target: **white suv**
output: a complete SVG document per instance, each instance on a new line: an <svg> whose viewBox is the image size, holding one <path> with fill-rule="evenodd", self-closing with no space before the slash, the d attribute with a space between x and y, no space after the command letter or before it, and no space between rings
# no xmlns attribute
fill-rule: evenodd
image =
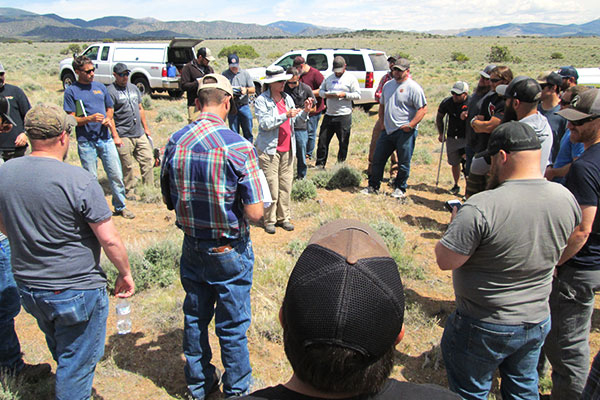
<svg viewBox="0 0 600 400"><path fill-rule="evenodd" d="M332 72L332 66L334 57L341 56L345 58L347 64L346 71L356 76L360 85L361 99L356 101L355 104L359 104L367 108L376 103L374 94L380 80L387 72L389 68L385 52L369 49L309 49L305 50L296 50L288 52L275 61L271 66L278 65L286 69L292 66L295 57L301 56L305 59L307 64L319 70L326 79ZM262 82L265 77L266 68L247 69L255 83L258 94L261 90Z"/></svg>

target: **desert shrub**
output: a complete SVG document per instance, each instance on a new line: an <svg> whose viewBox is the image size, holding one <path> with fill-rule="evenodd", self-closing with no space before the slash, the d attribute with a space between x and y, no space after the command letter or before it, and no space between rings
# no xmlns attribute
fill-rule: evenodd
<svg viewBox="0 0 600 400"><path fill-rule="evenodd" d="M559 59L563 59L564 57L562 53L558 52L553 52L550 56L551 59L555 60Z"/></svg>
<svg viewBox="0 0 600 400"><path fill-rule="evenodd" d="M456 51L451 54L451 59L452 61L463 62L469 61L469 57L467 57L464 53Z"/></svg>
<svg viewBox="0 0 600 400"><path fill-rule="evenodd" d="M288 247L288 254L292 255L295 258L299 257L300 255L304 250L307 246L308 242L303 240L295 239L293 239L289 242Z"/></svg>
<svg viewBox="0 0 600 400"><path fill-rule="evenodd" d="M179 261L181 254L181 248L179 244L172 240L164 240L151 245L141 252L132 252L128 254L132 273L136 286L136 291L140 292L151 288L166 287L172 284L179 277ZM114 291L114 282L118 273L115 267L106 259L102 266L107 275L109 289Z"/></svg>
<svg viewBox="0 0 600 400"><path fill-rule="evenodd" d="M412 162L413 162L418 165L430 165L433 161L432 157L429 151L425 148L416 148L413 154Z"/></svg>
<svg viewBox="0 0 600 400"><path fill-rule="evenodd" d="M401 277L421 280L425 279L425 272L422 266L417 265L411 253L404 248L405 240L404 234L400 227L384 220L380 220L371 224L371 227L381 235L389 251L391 256L397 264Z"/></svg>
<svg viewBox="0 0 600 400"><path fill-rule="evenodd" d="M315 184L311 180L307 179L302 179L294 181L291 193L291 199L295 201L303 201L313 199L317 196L317 192Z"/></svg>
<svg viewBox="0 0 600 400"><path fill-rule="evenodd" d="M26 92L30 93L31 92L40 91L44 91L45 90L43 86L39 84L32 82L28 82L22 85L21 84L21 89L22 89Z"/></svg>
<svg viewBox="0 0 600 400"><path fill-rule="evenodd" d="M402 248L405 242L404 234L400 227L393 224L389 222L384 220L380 220L371 224L371 227L381 236L388 247L389 250L395 247Z"/></svg>
<svg viewBox="0 0 600 400"><path fill-rule="evenodd" d="M400 51L394 56L397 58L401 58L410 59L410 55L408 53Z"/></svg>
<svg viewBox="0 0 600 400"><path fill-rule="evenodd" d="M140 184L135 188L135 192L139 197L139 201L145 203L158 204L162 203L162 195L160 187L158 185L159 180L155 179L154 185L150 185ZM159 171L159 168L154 169Z"/></svg>
<svg viewBox="0 0 600 400"><path fill-rule="evenodd" d="M322 170L317 173L310 178L310 180L314 183L317 188L326 188L329 181L332 175L332 171L330 170Z"/></svg>
<svg viewBox="0 0 600 400"><path fill-rule="evenodd" d="M158 123L168 120L172 120L176 122L183 122L184 118L181 114L176 108L172 107L169 107L165 108L161 108L158 112L158 114L155 120Z"/></svg>
<svg viewBox="0 0 600 400"><path fill-rule="evenodd" d="M509 62L513 60L513 58L507 46L499 46L495 45L490 47L490 52L487 57L488 61L496 63L499 62Z"/></svg>
<svg viewBox="0 0 600 400"><path fill-rule="evenodd" d="M246 58L251 59L258 58L259 54L255 51L253 47L249 45L241 45L237 44L222 48L217 57L226 57L231 54L237 54L241 58Z"/></svg>
<svg viewBox="0 0 600 400"><path fill-rule="evenodd" d="M145 110L151 110L153 107L153 103L150 95L144 95L142 98L142 105Z"/></svg>
<svg viewBox="0 0 600 400"><path fill-rule="evenodd" d="M344 165L340 165L342 166L337 167L332 171L332 175L327 184L326 188L331 190L334 189L341 189L339 188L358 186L361 184L362 177L360 172L354 168Z"/></svg>

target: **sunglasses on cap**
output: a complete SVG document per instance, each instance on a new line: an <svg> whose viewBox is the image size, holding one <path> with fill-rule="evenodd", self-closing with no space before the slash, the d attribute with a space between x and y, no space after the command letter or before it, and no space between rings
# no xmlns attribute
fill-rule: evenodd
<svg viewBox="0 0 600 400"><path fill-rule="evenodd" d="M600 118L600 115L595 115L597 116L593 116L579 120L575 121L568 121L574 126L581 126L596 119Z"/></svg>

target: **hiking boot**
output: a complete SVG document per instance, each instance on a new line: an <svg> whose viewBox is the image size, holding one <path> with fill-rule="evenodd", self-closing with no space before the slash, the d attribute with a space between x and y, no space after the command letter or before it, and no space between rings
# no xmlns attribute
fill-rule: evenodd
<svg viewBox="0 0 600 400"><path fill-rule="evenodd" d="M121 209L123 210L116 211L112 214L116 216L121 216L126 219L134 219L135 217L135 215L131 211L126 208Z"/></svg>
<svg viewBox="0 0 600 400"><path fill-rule="evenodd" d="M281 223L279 222L274 225L282 228L287 231L293 231L295 226L288 221L285 221Z"/></svg>
<svg viewBox="0 0 600 400"><path fill-rule="evenodd" d="M363 194L369 195L372 194L378 194L378 190L377 190L370 186L369 186L366 188L361 190L360 193Z"/></svg>
<svg viewBox="0 0 600 400"><path fill-rule="evenodd" d="M397 188L392 192L391 196L394 198L398 199L402 199L406 198L406 193L399 188Z"/></svg>
<svg viewBox="0 0 600 400"><path fill-rule="evenodd" d="M457 195L460 191L460 186L456 184L448 191L452 194L455 195Z"/></svg>
<svg viewBox="0 0 600 400"><path fill-rule="evenodd" d="M264 229L266 233L271 234L275 234L276 232L275 225L273 224L265 224Z"/></svg>

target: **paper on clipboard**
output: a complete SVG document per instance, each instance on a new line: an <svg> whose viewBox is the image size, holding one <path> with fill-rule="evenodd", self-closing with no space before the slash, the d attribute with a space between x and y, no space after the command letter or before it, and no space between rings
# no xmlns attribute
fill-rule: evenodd
<svg viewBox="0 0 600 400"><path fill-rule="evenodd" d="M273 201L265 175L263 171L264 170L259 169L259 181L261 185L262 191L264 209L270 206L271 205Z"/></svg>

